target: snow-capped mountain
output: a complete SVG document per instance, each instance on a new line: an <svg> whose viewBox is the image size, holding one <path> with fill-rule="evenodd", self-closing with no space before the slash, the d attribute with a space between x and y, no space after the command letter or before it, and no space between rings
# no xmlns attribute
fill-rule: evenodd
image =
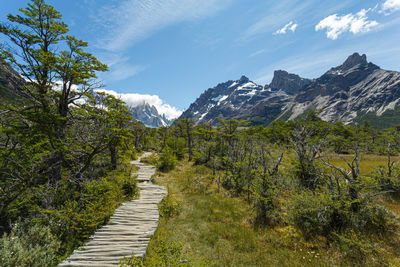
<svg viewBox="0 0 400 267"><path fill-rule="evenodd" d="M400 73L395 71L386 71L367 61L366 55L361 55L354 53L341 65L331 69L319 78L313 80L302 78L297 75L288 73L281 70L275 71L273 80L269 85L261 86L251 81L245 76L238 80L225 82L207 90L179 117L193 119L197 123L207 123L216 124L218 116L224 119L245 119L255 124L268 124L272 121L278 119L290 120L298 118L308 110L313 109L321 109L320 117L327 121L341 120L346 123L368 121L373 125L380 127L387 127L393 125L400 124L400 109L398 105L400 97Z"/></svg>
<svg viewBox="0 0 400 267"><path fill-rule="evenodd" d="M286 71L276 71L271 85L262 86L250 81L247 77L243 76L238 80L225 82L207 90L182 114L180 118L188 118L193 120L197 123L209 123L214 124L218 122L217 118L230 119L230 118L243 119L250 119L254 122L261 119L271 121L275 119L281 112L281 108L293 98L294 93L298 92L302 87L310 82L310 80L302 78L296 75L287 73Z"/></svg>
<svg viewBox="0 0 400 267"><path fill-rule="evenodd" d="M158 127L171 125L173 121L166 118L167 117L163 114L159 114L155 106L147 104L146 102L142 102L141 104L134 106L130 106L129 109L131 112L134 119L134 120L142 122L148 127L156 128Z"/></svg>
<svg viewBox="0 0 400 267"><path fill-rule="evenodd" d="M268 95L267 89L250 81L247 77L243 76L239 80L222 83L213 88L207 90L182 114L180 118L188 118L200 123L216 123L216 117L227 118L236 117L237 112L245 109L253 97L262 94Z"/></svg>

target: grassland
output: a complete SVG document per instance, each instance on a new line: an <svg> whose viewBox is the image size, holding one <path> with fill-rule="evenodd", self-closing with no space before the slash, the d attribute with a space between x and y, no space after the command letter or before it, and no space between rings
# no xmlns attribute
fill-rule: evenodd
<svg viewBox="0 0 400 267"><path fill-rule="evenodd" d="M169 187L169 192L171 196L181 203L181 209L179 214L171 218L161 218L157 232L150 244L146 258L150 259L154 253L155 248L163 241L183 242L185 252L188 257L195 258L201 257L210 262L214 262L216 266L358 266L400 266L400 257L393 247L380 238L374 238L375 242L382 243L382 255L369 255L364 259L356 259L337 245L331 243L321 237L310 240L306 240L299 231L290 224L290 201L292 192L285 192L280 198L282 221L276 227L255 227L253 223L254 212L252 206L247 202L245 197L235 197L217 185L218 176L212 176L210 170L203 166L195 166L185 160L174 170L166 174L158 173L155 178L158 183ZM385 157L368 155L364 157L363 170L368 170L385 163ZM400 216L400 206L398 201L386 197L378 200ZM341 158L331 158L340 164Z"/></svg>
<svg viewBox="0 0 400 267"><path fill-rule="evenodd" d="M387 163L387 157L385 156L369 154L362 154L360 160L360 174L363 175L373 175L373 172L377 170L380 166L385 166ZM353 160L354 156L352 155L342 155L332 154L328 156L329 162L334 165L342 168L346 168L346 161L350 163ZM392 157L391 160L394 161L400 161L400 157L396 156L398 157Z"/></svg>

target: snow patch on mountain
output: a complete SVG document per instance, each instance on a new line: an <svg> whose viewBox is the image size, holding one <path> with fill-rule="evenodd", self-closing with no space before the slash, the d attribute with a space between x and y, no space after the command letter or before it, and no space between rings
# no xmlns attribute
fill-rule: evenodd
<svg viewBox="0 0 400 267"><path fill-rule="evenodd" d="M237 84L238 86L238 82L234 82L227 88L231 88L236 86Z"/></svg>

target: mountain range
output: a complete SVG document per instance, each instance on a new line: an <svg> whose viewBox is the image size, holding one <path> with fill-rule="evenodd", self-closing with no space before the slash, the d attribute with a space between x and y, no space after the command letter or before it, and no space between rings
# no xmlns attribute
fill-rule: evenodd
<svg viewBox="0 0 400 267"><path fill-rule="evenodd" d="M275 71L271 83L266 85L259 85L243 75L239 80L225 82L207 90L198 97L178 119L187 118L193 120L196 124L203 123L215 125L219 122L217 118L246 120L255 125L267 125L275 120L294 120L302 117L309 110L318 110L321 119L332 122L340 120L347 124L352 123L361 123L366 120L373 126L379 128L389 127L400 124L400 72L381 69L379 66L367 61L367 56L355 53L350 56L339 66L331 68L320 77L315 79L309 79L281 70ZM0 62L0 103L14 103L23 97L19 89L25 82L23 78L7 64ZM173 121L168 119L153 106L144 102L138 105L129 107L134 119L142 122L149 127L170 126Z"/></svg>
<svg viewBox="0 0 400 267"><path fill-rule="evenodd" d="M369 121L371 125L380 128L392 126L400 124L400 72L385 70L368 61L365 54L354 53L346 59L342 65L332 68L317 79L308 79L280 70L274 72L274 76L270 84L260 86L243 75L239 80L221 83L213 88L208 89L198 97L180 117L190 119L197 123L206 123L214 125L218 122L217 118L247 120L253 124L267 125L277 119L292 120L300 118L309 110L319 110L319 116L326 121L342 121L347 124L352 123L359 123L365 120Z"/></svg>

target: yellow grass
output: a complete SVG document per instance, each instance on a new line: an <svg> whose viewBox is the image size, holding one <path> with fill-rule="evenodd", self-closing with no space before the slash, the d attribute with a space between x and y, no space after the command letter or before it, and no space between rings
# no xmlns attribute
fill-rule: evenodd
<svg viewBox="0 0 400 267"><path fill-rule="evenodd" d="M361 154L360 161L360 165L359 167L361 175L371 175L375 171L381 166L387 166L387 157L378 155L366 154ZM329 154L324 160L338 167L343 168L348 168L346 161L351 164L351 163L355 155L347 155ZM392 157L391 161L400 161L400 157Z"/></svg>

